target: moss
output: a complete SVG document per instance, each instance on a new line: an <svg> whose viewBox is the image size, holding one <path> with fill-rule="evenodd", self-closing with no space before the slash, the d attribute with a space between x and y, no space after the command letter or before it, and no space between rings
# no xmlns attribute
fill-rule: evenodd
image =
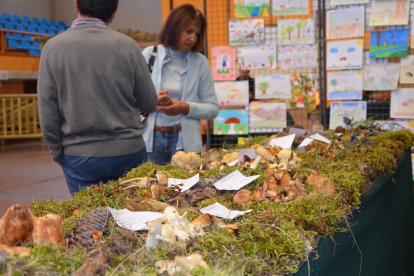
<svg viewBox="0 0 414 276"><path fill-rule="evenodd" d="M200 252L209 265L209 269L197 268L192 271L193 275L285 274L296 272L301 262L307 260L309 246L316 247L316 238L329 236L336 232L345 231L344 223L346 219L359 205L363 194L367 191L371 181L385 173L391 174L395 168L397 159L414 143L413 135L407 131L387 132L372 136L365 140L359 138L350 144L352 135L358 134L358 129L352 133L345 135L331 145L315 142L313 152L297 154L304 161L296 173L298 179L305 182L310 171L314 170L335 183L337 194L330 196L317 192L311 187L307 187L309 194L305 198L291 201L283 204L276 204L269 200L255 201L246 208L242 208L232 201L234 192L220 192L218 197L206 199L189 209L179 209L180 214L184 214L190 221L199 215L197 209L218 202L230 209L252 209L252 212L227 223L240 225L239 230L234 232L215 226L205 230L206 234L188 244L178 244L174 245L162 243L154 250L146 250L144 246L146 233L144 231L132 246L137 251L124 255L112 255L112 263L107 273L123 275L156 275L155 264L156 260L172 260L175 256L188 255L194 252ZM239 168L235 167L216 168L210 171L186 170L176 168L171 165L162 166L147 163L131 170L123 178L83 190L67 201L45 200L35 200L30 204L35 216L42 216L48 213L54 213L62 215L66 232L72 229L76 222L91 210L99 206L124 207L126 199L135 197L141 193L144 189L130 189L125 191L119 187L119 182L136 177L154 177L154 170L162 170L170 177L187 178L199 172L203 178L219 179ZM22 274L70 274L81 265L86 254L86 250L42 247L35 246L31 256L27 258L11 258L0 266L1 272L7 273L11 271ZM248 185L247 189L254 190L263 183L265 171L261 169L241 170L247 176L259 174L260 178ZM233 148L245 148L258 143L262 144L268 142L268 137L261 136L247 139L247 144ZM74 209L80 209L80 215L71 215ZM114 223L109 223L110 232L116 229Z"/></svg>

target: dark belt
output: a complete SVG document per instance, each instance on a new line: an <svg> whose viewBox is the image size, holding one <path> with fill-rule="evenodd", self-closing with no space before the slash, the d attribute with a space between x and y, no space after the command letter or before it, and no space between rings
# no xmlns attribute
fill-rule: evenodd
<svg viewBox="0 0 414 276"><path fill-rule="evenodd" d="M159 126L155 125L154 127L154 131L160 132L163 133L168 133L177 132L181 131L181 125L177 124L179 125L169 126Z"/></svg>

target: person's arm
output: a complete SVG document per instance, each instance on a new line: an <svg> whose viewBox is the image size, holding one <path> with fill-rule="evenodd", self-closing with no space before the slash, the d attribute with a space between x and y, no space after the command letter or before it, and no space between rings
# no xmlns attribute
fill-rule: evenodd
<svg viewBox="0 0 414 276"><path fill-rule="evenodd" d="M37 89L38 93L38 104L40 124L44 139L50 150L53 160L60 164L63 160L62 135L61 127L63 122L63 119L59 111L58 92L57 85L53 76L53 71L49 62L50 58L48 48L46 45L42 50L39 69Z"/></svg>
<svg viewBox="0 0 414 276"><path fill-rule="evenodd" d="M135 89L134 93L137 101L137 105L141 112L152 112L156 111L157 101L157 94L155 90L154 86L152 82L148 67L143 55L137 46L136 72L135 81Z"/></svg>
<svg viewBox="0 0 414 276"><path fill-rule="evenodd" d="M199 84L198 95L200 99L200 102L188 102L189 108L187 115L188 118L201 119L214 119L217 115L219 111L219 106L217 98L215 91L213 78L211 72L210 67L207 60L204 56L201 56L202 60L202 63L200 67L200 79Z"/></svg>

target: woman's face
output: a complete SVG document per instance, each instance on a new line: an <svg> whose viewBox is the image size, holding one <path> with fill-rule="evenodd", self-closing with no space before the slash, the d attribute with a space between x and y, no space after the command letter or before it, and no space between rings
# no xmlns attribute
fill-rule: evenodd
<svg viewBox="0 0 414 276"><path fill-rule="evenodd" d="M200 34L200 28L199 24L197 24L195 20L192 23L185 27L184 28L181 33L180 36L178 45L177 50L181 52L187 52L191 50L197 42L198 39Z"/></svg>

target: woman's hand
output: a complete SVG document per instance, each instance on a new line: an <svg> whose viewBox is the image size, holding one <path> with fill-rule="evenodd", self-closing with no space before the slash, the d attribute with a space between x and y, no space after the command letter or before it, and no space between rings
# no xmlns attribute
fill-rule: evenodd
<svg viewBox="0 0 414 276"><path fill-rule="evenodd" d="M167 106L172 104L172 100L169 96L168 90L160 90L157 97L157 106Z"/></svg>
<svg viewBox="0 0 414 276"><path fill-rule="evenodd" d="M156 110L167 115L172 116L178 115L181 114L188 114L190 107L188 103L178 100L172 100L171 104L169 105L164 106L158 105Z"/></svg>

